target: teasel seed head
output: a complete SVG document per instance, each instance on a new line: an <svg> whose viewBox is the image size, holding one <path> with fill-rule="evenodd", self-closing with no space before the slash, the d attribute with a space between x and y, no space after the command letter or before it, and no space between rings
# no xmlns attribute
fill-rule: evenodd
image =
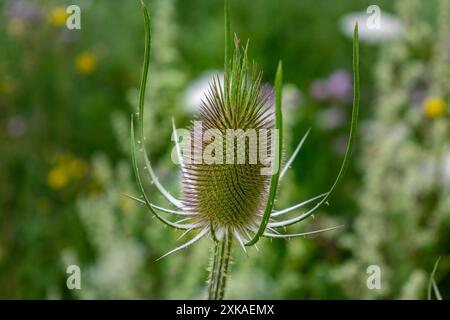
<svg viewBox="0 0 450 320"><path fill-rule="evenodd" d="M222 137L223 153L219 156L223 163L206 163L204 158L199 164L195 162L195 155L203 155L211 141L203 137L202 141L197 141L194 126L191 131L191 139L193 143L193 152L183 173L182 184L184 209L195 214L214 231L219 241L225 233L231 232L237 237L244 237L255 232L259 226L267 200L271 176L260 174L264 164L260 161L252 161L250 153L257 151L258 156L264 154L270 162L273 155L270 130L274 129L274 109L271 91L262 89L262 74L257 68L255 64L249 65L247 54L248 45L241 49L239 40L235 37L235 48L232 60L226 65L223 83L216 77L212 82L200 107L198 120L202 122L201 131L202 135L208 130L214 130ZM230 145L229 129L234 130L236 139L232 140ZM242 141L244 149L238 149L238 139ZM225 159L225 152L229 158L229 148L232 147L231 158ZM253 140L245 133L254 132Z"/></svg>

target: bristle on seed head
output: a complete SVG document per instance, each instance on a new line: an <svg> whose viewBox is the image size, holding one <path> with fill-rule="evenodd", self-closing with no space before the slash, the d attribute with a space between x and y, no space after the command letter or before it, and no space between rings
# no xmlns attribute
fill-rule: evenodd
<svg viewBox="0 0 450 320"><path fill-rule="evenodd" d="M202 123L200 130L194 125L190 135L193 145L191 156L183 174L183 204L187 210L197 214L216 230L227 230L250 229L259 223L267 199L271 176L261 174L261 170L273 157L272 146L274 123L273 91L262 85L262 74L254 64L249 64L247 54L248 44L242 49L235 37L235 48L232 60L225 67L225 73L223 83L217 77L213 80L200 106L199 119ZM209 161L202 156L210 154L214 161ZM216 147L210 152L213 141ZM208 132L215 133L206 137ZM260 161L263 154L265 161Z"/></svg>

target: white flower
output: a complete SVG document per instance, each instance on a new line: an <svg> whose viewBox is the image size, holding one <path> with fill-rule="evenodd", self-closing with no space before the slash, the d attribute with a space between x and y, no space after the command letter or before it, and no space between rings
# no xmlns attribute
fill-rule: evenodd
<svg viewBox="0 0 450 320"><path fill-rule="evenodd" d="M204 72L198 77L192 81L186 89L184 93L184 100L188 111L195 114L200 107L202 99L204 99L206 93L210 85L213 81L214 77L218 76L221 84L223 84L224 74L222 71L214 70L209 70Z"/></svg>
<svg viewBox="0 0 450 320"><path fill-rule="evenodd" d="M368 19L375 19L372 15L363 11L361 12L353 12L346 15L341 18L340 25L341 29L345 35L351 38L353 37L353 32L356 21L358 22L359 34L359 40L369 43L378 43L402 38L404 33L404 28L400 19L394 15L384 12L380 12L379 19L379 25L371 25L371 21Z"/></svg>
<svg viewBox="0 0 450 320"><path fill-rule="evenodd" d="M282 93L282 103L283 107L287 108L294 109L300 106L301 106L303 98L302 96L302 92L298 89L296 85L288 83L283 86Z"/></svg>

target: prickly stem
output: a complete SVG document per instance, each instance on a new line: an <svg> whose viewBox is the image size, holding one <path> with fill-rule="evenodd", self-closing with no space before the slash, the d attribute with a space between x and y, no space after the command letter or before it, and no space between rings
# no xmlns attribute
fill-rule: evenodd
<svg viewBox="0 0 450 320"><path fill-rule="evenodd" d="M209 271L210 273L209 277L208 300L223 300L225 290L229 267L230 257L232 242L232 237L230 232L220 241L215 241L212 253L211 266Z"/></svg>

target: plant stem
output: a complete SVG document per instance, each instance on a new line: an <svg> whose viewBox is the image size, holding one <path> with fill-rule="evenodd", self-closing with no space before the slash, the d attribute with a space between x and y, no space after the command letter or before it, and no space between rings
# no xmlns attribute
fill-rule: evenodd
<svg viewBox="0 0 450 320"><path fill-rule="evenodd" d="M209 277L208 300L223 300L228 271L231 251L232 238L230 232L220 241L215 241L213 250L212 254L210 273Z"/></svg>

